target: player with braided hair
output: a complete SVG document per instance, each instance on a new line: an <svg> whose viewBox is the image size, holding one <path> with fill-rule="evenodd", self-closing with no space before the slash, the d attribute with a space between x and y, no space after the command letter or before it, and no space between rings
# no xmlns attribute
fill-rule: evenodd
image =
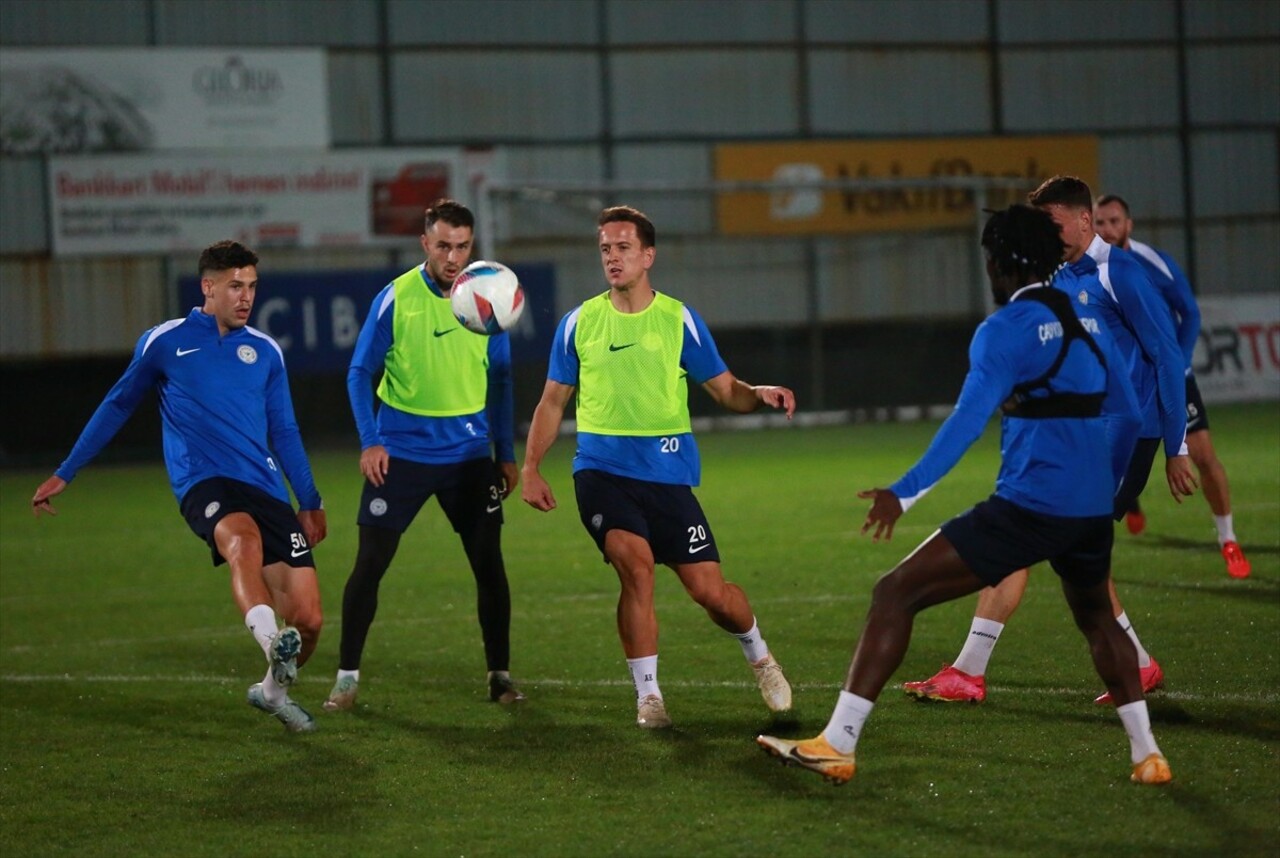
<svg viewBox="0 0 1280 858"><path fill-rule="evenodd" d="M756 742L785 762L801 765L838 784L847 781L855 772L855 746L875 700L907 651L915 615L925 608L971 594L1035 563L1048 560L1062 580L1062 588L1076 622L1088 641L1095 667L1113 697L1130 741L1133 781L1147 785L1170 781L1170 770L1153 737L1133 644L1113 618L1107 586L1113 537L1113 494L1125 466L1111 451L1132 441L1140 424L1136 397L1109 335L1087 307L1074 304L1062 288L1048 288L1049 277L1074 278L1071 267L1058 267L1064 249L1053 220L1044 212L1018 205L992 215L981 238L992 292L999 309L980 325L970 345L970 367L953 414L943 423L922 459L895 484L858 493L873 502L861 532L873 531L873 539L890 538L897 520L960 460L996 408L1002 408L1002 463L993 496L945 524L876 583L868 616L831 719L821 735L801 742L760 735Z"/></svg>

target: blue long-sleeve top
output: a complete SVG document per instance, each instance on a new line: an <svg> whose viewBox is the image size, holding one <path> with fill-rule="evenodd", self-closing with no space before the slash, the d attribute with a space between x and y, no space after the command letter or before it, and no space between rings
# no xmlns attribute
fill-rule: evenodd
<svg viewBox="0 0 1280 858"><path fill-rule="evenodd" d="M382 401L375 410L374 382L384 370L386 358L394 340L395 287L393 283L387 285L375 298L357 340L347 375L348 393L362 449L381 444L394 457L430 464L454 463L492 455L500 462L514 462L514 412L510 339L506 332L489 337L487 352L489 363L485 409L474 414L445 417L424 416L403 411ZM442 291L422 266L419 270L428 288L438 297L444 298ZM439 384L451 384L450 378L436 379Z"/></svg>
<svg viewBox="0 0 1280 858"><path fill-rule="evenodd" d="M1085 255L1069 266L1080 278L1072 297L1094 308L1112 334L1117 348L1128 368L1144 421L1139 438L1163 438L1166 456L1186 455L1185 432L1186 428L1184 362L1174 331L1172 318L1142 266L1131 253L1109 245L1096 234Z"/></svg>
<svg viewBox="0 0 1280 858"><path fill-rule="evenodd" d="M1201 315L1189 282L1181 269L1169 255L1146 244L1130 239L1128 249L1146 270L1152 283L1157 289L1173 315L1177 340L1184 357L1186 374L1191 374L1192 360L1201 325Z"/></svg>
<svg viewBox="0 0 1280 858"><path fill-rule="evenodd" d="M136 345L131 363L98 407L56 475L69 482L113 439L150 389L157 390L162 421L163 453L173 492L180 501L195 484L212 477L225 477L248 483L288 503L291 499L283 477L287 476L302 510L319 510L321 503L294 413L282 350L270 336L248 325L220 336L216 319L195 307L186 318L168 321L145 332Z"/></svg>
<svg viewBox="0 0 1280 858"><path fill-rule="evenodd" d="M1082 323L1100 347L1109 367L1105 369L1084 341L1074 341L1050 388L1056 393L1106 393L1099 417L1002 418L1001 465L994 494L1035 512L1064 517L1086 517L1111 514L1114 494L1126 470L1140 423L1137 401L1126 371L1103 324L1087 306L1075 305ZM976 330L969 349L970 368L953 412L940 427L923 457L899 480L890 486L906 510L948 472L982 433L991 414L1012 395L1015 386L1037 379L1051 367L1062 345L1062 327L1051 309L1036 301L1018 300L1026 290L1043 287L1034 283L1015 294L1012 301L984 321ZM1057 275L1074 279L1064 268Z"/></svg>

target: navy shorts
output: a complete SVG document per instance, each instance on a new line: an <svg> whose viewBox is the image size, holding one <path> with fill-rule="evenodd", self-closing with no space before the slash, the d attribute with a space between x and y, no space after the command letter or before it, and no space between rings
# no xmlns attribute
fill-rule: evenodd
<svg viewBox="0 0 1280 858"><path fill-rule="evenodd" d="M585 469L574 473L575 491L581 520L603 555L606 534L613 529L621 529L641 536L649 542L657 564L676 565L720 560L717 546L704 512L689 486L637 480L594 469Z"/></svg>
<svg viewBox="0 0 1280 858"><path fill-rule="evenodd" d="M1187 431L1188 435L1194 432L1208 430L1210 426L1206 409L1194 375L1187 375L1186 380L1186 399Z"/></svg>
<svg viewBox="0 0 1280 858"><path fill-rule="evenodd" d="M1063 580L1082 588L1092 587L1106 580L1109 573L1114 530L1112 523L1107 515L1082 518L1053 516L1037 513L994 495L941 526L941 532L973 572L987 585L994 586L1015 571L1046 560Z"/></svg>
<svg viewBox="0 0 1280 858"><path fill-rule="evenodd" d="M1121 520L1127 512L1134 508L1148 481L1156 455L1162 442L1160 438L1139 438L1132 455L1122 484L1114 499L1113 518L1117 521Z"/></svg>
<svg viewBox="0 0 1280 858"><path fill-rule="evenodd" d="M469 533L481 522L487 520L498 525L502 525L502 477L498 466L487 457L446 464L427 464L392 456L382 486L376 487L366 480L363 488L357 520L358 525L389 529L404 533L427 500L434 495L456 533Z"/></svg>
<svg viewBox="0 0 1280 858"><path fill-rule="evenodd" d="M181 512L194 533L210 545L214 567L227 562L216 546L214 531L218 522L228 514L241 512L249 514L258 526L262 538L264 566L279 562L298 568L315 568L311 550L296 514L291 505L249 484L229 478L216 477L199 482L189 490L180 503Z"/></svg>

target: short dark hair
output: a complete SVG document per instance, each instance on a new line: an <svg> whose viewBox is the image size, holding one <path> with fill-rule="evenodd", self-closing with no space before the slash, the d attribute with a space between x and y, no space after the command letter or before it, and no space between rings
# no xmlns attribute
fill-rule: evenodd
<svg viewBox="0 0 1280 858"><path fill-rule="evenodd" d="M237 241L227 239L215 243L205 248L199 257L198 268L201 278L209 271L222 271L249 266L256 266L259 260L257 254Z"/></svg>
<svg viewBox="0 0 1280 858"><path fill-rule="evenodd" d="M1115 204L1120 205L1127 217L1131 216L1130 208L1126 201L1118 195L1114 194L1106 194L1099 197L1095 202L1095 208L1106 205Z"/></svg>
<svg viewBox="0 0 1280 858"><path fill-rule="evenodd" d="M602 211L598 220L598 227L603 227L606 223L619 222L629 222L635 226L642 247L656 247L656 229L648 217L642 212L631 206L620 205L607 208Z"/></svg>
<svg viewBox="0 0 1280 858"><path fill-rule="evenodd" d="M1093 195L1087 183L1075 176L1059 175L1046 180L1027 196L1030 205L1038 207L1058 204L1073 208L1092 210L1093 204Z"/></svg>
<svg viewBox="0 0 1280 858"><path fill-rule="evenodd" d="M440 198L433 202L425 211L425 217L424 232L429 231L437 221L442 221L451 226L471 228L474 232L475 220L473 213L465 206L451 198Z"/></svg>
<svg viewBox="0 0 1280 858"><path fill-rule="evenodd" d="M1030 282L1049 280L1062 262L1066 247L1061 238L1058 226L1047 212L1027 205L1015 204L1003 210L992 213L984 228L980 243L999 273L1024 277Z"/></svg>

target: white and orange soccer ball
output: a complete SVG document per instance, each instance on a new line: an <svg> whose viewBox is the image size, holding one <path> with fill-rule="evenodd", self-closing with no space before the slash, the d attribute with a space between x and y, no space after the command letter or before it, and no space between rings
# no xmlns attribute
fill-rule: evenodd
<svg viewBox="0 0 1280 858"><path fill-rule="evenodd" d="M519 321L525 309L525 295L516 275L511 269L497 262L481 260L469 264L455 279L450 295L451 308L455 316L464 327L478 334L493 335L512 329Z"/></svg>

